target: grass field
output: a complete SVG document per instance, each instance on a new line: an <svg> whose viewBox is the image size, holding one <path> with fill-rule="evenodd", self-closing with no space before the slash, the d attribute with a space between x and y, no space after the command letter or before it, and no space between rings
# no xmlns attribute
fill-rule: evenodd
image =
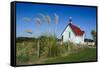
<svg viewBox="0 0 100 68"><path fill-rule="evenodd" d="M47 63L55 63L68 62L74 62L87 61L96 61L96 48L86 48L76 53L73 53L67 56L60 57L54 58L49 60L49 59L44 62Z"/></svg>
<svg viewBox="0 0 100 68"><path fill-rule="evenodd" d="M66 43L61 45L55 42L57 41L53 38L45 39L46 38L39 40L39 46L40 44L39 49L40 49L39 53L39 56L37 56L38 52L37 40L26 41L28 40L21 42L17 42L16 45L16 63L17 65L21 65L36 64L41 64L56 63L74 62L87 61L96 61L96 48L92 48L84 47L80 48L71 43L67 44L69 43ZM45 41L47 42L44 42Z"/></svg>

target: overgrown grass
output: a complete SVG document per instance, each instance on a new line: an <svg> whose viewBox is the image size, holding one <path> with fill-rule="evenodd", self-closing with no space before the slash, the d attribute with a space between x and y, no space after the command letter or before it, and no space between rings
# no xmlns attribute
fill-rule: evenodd
<svg viewBox="0 0 100 68"><path fill-rule="evenodd" d="M16 61L17 65L32 64L37 64L50 63L69 62L86 61L84 60L91 61L96 59L96 54L95 56L96 52L96 49L92 49L91 47L91 49L87 48L81 48L75 44L68 42L62 44L58 43L57 39L53 36L42 36L37 39L32 39L34 40L29 39L32 41L27 41L27 39L25 40L21 40L21 41L16 43ZM37 56L38 50L38 46L36 45L39 45L39 55L40 57ZM39 42L39 44L36 43Z"/></svg>
<svg viewBox="0 0 100 68"><path fill-rule="evenodd" d="M41 52L41 55L44 55L46 57L54 57L60 55L60 50L58 45L57 44L56 38L52 36L48 37L44 38L46 39L40 39L40 44L41 50L40 48Z"/></svg>
<svg viewBox="0 0 100 68"><path fill-rule="evenodd" d="M30 62L32 62L37 58L36 55L36 44L31 42L27 42L25 41L21 43L17 43L16 46L16 58L17 64L26 64Z"/></svg>

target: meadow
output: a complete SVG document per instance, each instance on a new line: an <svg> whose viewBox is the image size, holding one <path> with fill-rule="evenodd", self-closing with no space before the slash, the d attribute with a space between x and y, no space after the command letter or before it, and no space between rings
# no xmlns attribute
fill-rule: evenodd
<svg viewBox="0 0 100 68"><path fill-rule="evenodd" d="M57 39L53 36L47 37L49 36L42 36L38 38L17 38L16 43L16 64L18 65L22 65L37 64L42 64L57 63L62 63L75 62L90 61L96 61L96 48L89 48L85 45L80 46L72 43L71 42L61 43L62 42L57 40L59 39Z"/></svg>

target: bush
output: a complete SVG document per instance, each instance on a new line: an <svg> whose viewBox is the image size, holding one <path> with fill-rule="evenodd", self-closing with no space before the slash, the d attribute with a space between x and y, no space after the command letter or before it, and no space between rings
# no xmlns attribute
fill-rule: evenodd
<svg viewBox="0 0 100 68"><path fill-rule="evenodd" d="M51 36L50 36L48 37L47 37L43 39L41 39L40 49L41 53L41 55L44 55L46 57L54 57L60 55L60 50L58 45L57 47L57 42L55 37ZM45 42L44 43L44 41L45 41Z"/></svg>
<svg viewBox="0 0 100 68"><path fill-rule="evenodd" d="M16 58L17 64L24 63L31 62L32 60L36 58L36 52L34 45L34 43L30 42L23 42L21 43L17 43L16 46ZM24 46L23 44L24 43ZM35 58L34 58L34 57L35 57Z"/></svg>

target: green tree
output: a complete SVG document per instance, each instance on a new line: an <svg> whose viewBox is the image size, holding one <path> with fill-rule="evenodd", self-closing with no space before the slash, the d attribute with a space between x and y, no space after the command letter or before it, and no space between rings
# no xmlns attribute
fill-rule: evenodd
<svg viewBox="0 0 100 68"><path fill-rule="evenodd" d="M91 34L96 45L96 32L97 31L93 30L92 29Z"/></svg>

